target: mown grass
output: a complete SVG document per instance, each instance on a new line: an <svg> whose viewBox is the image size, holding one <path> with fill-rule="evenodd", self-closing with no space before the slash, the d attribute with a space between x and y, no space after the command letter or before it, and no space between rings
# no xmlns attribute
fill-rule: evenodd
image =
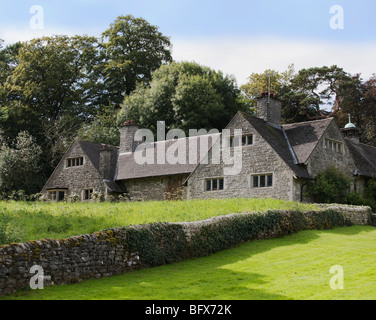
<svg viewBox="0 0 376 320"><path fill-rule="evenodd" d="M219 252L207 257L193 259L173 264L124 274L107 278L85 281L79 284L55 286L39 290L21 292L1 299L70 300L118 300L123 299L134 300L263 300L376 300L376 271L375 258L376 228L368 226L352 226L323 231L311 230L280 238L245 243L237 247ZM335 290L330 287L330 279L336 275L329 272L333 265L341 266L343 270L344 288Z"/></svg>
<svg viewBox="0 0 376 320"><path fill-rule="evenodd" d="M34 202L19 202L13 201L0 203L0 244L12 242L22 242L46 238L57 239L65 238L70 236L91 233L110 228L157 222L179 222L203 220L214 216L253 211L264 211L270 209L295 209L303 211L317 209L315 205L270 199L228 199L218 200L163 201L158 202L88 203L56 203ZM1 230L3 230L3 237L1 237Z"/></svg>

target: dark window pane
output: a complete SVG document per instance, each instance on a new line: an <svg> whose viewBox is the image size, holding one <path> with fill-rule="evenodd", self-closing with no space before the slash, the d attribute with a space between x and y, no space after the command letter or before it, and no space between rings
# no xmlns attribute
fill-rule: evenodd
<svg viewBox="0 0 376 320"><path fill-rule="evenodd" d="M218 180L217 179L213 179L212 182L212 190L217 190L218 188Z"/></svg>
<svg viewBox="0 0 376 320"><path fill-rule="evenodd" d="M229 146L232 147L233 147L233 137L230 137L229 140Z"/></svg>
<svg viewBox="0 0 376 320"><path fill-rule="evenodd" d="M247 136L242 136L242 146L245 146L247 143Z"/></svg>
<svg viewBox="0 0 376 320"><path fill-rule="evenodd" d="M262 175L261 177L260 175L260 187L265 187L266 184L264 183L266 183L265 178L267 176Z"/></svg>
<svg viewBox="0 0 376 320"><path fill-rule="evenodd" d="M219 190L223 190L224 188L224 179L219 179Z"/></svg>
<svg viewBox="0 0 376 320"><path fill-rule="evenodd" d="M206 191L210 191L211 189L211 180L206 180Z"/></svg>
<svg viewBox="0 0 376 320"><path fill-rule="evenodd" d="M259 187L259 182L258 184L259 178L258 180L259 177L258 176L254 176L253 179L253 187L255 188Z"/></svg>
<svg viewBox="0 0 376 320"><path fill-rule="evenodd" d="M272 175L268 175L267 178L267 185L268 187L272 187L273 185L273 176Z"/></svg>
<svg viewBox="0 0 376 320"><path fill-rule="evenodd" d="M83 157L81 157L80 160L80 165L83 165Z"/></svg>
<svg viewBox="0 0 376 320"><path fill-rule="evenodd" d="M253 137L254 136L250 135L246 138L248 138L248 142L247 140L248 145L249 145L253 144Z"/></svg>

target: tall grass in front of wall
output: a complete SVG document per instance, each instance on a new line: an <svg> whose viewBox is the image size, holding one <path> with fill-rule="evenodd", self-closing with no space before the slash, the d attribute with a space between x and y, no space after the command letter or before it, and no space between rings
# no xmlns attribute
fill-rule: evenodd
<svg viewBox="0 0 376 320"><path fill-rule="evenodd" d="M107 202L91 203L67 203L63 202L55 203L40 202L4 201L0 202L0 245L13 242L23 242L45 238L58 239L65 238L70 236L91 233L102 230L119 227L157 222L183 222L204 220L215 216L254 211L265 211L269 209L308 211L318 209L315 205L272 199L234 199L193 200L181 201L128 202L114 203Z"/></svg>

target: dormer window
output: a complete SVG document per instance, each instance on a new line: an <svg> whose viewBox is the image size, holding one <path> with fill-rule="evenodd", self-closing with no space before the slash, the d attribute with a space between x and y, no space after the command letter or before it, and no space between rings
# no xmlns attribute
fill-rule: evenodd
<svg viewBox="0 0 376 320"><path fill-rule="evenodd" d="M76 157L74 158L68 158L66 161L66 165L67 169L69 167L73 167L82 166L84 162L84 161L83 157Z"/></svg>

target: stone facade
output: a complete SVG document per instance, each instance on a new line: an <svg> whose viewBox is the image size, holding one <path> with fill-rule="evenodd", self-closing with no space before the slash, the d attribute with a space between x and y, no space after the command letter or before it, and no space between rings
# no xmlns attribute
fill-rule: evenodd
<svg viewBox="0 0 376 320"><path fill-rule="evenodd" d="M230 123L226 128L231 130L236 129L242 129L243 135L252 135L253 139L253 144L242 147L242 164L240 174L224 176L224 170L225 166L222 161L221 164L213 164L211 151L207 157L209 158L208 164L200 164L195 170L189 178L187 184L187 199L193 199L241 197L252 198L262 198L271 197L279 199L288 200L292 200L293 176L293 172L270 145L246 119L239 113ZM272 186L268 187L257 188L253 187L253 177L262 174L273 176ZM223 190L206 191L205 186L206 179L215 178L224 178L224 186Z"/></svg>
<svg viewBox="0 0 376 320"><path fill-rule="evenodd" d="M113 179L113 174L116 164L117 148L115 147L92 143L86 141L76 140L71 146L62 159L41 191L44 196L47 200L64 200L77 198L78 200L89 201L91 196L94 194L102 195L103 197L110 192L105 182L106 180ZM60 194L64 193L63 198L57 198ZM55 192L58 194L56 198L52 198Z"/></svg>
<svg viewBox="0 0 376 320"><path fill-rule="evenodd" d="M176 175L156 177L151 177L135 179L130 179L119 183L120 186L125 186L122 188L126 189L129 196L132 201L139 201L162 200L181 200L183 197L183 183L187 178L189 174L184 174L180 175Z"/></svg>

